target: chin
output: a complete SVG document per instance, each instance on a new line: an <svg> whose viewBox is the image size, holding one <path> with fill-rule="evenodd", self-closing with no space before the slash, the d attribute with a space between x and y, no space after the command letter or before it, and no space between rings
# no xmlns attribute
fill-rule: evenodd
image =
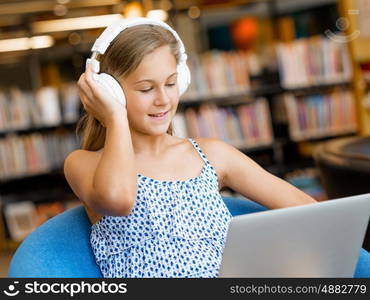
<svg viewBox="0 0 370 300"><path fill-rule="evenodd" d="M151 124L147 124L143 127L142 125L140 131L149 135L157 136L162 135L167 132L168 129L170 124L163 124L159 126L154 126Z"/></svg>
<svg viewBox="0 0 370 300"><path fill-rule="evenodd" d="M160 136L166 134L168 130L168 126L166 129L160 130L151 130L150 133L151 135L156 136Z"/></svg>

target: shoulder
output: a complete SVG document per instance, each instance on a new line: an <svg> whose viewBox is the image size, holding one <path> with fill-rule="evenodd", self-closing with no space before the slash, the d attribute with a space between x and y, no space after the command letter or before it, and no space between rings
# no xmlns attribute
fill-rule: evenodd
<svg viewBox="0 0 370 300"><path fill-rule="evenodd" d="M68 154L64 161L63 169L65 177L70 184L73 182L78 182L82 178L86 177L89 174L93 173L99 162L101 154L95 151L90 151L81 149L77 149Z"/></svg>
<svg viewBox="0 0 370 300"><path fill-rule="evenodd" d="M213 155L217 154L218 150L217 149L221 147L222 148L224 148L227 144L221 140L220 139L212 138L198 138L193 138L193 140L199 145L203 152L207 152L205 154Z"/></svg>
<svg viewBox="0 0 370 300"><path fill-rule="evenodd" d="M82 179L84 180L92 174L93 174L99 162L100 154L94 151L90 151L79 149L77 149L68 154L64 161L63 169L65 178L71 186L73 188L80 183Z"/></svg>
<svg viewBox="0 0 370 300"><path fill-rule="evenodd" d="M225 185L225 177L227 173L227 162L226 157L233 153L233 149L237 150L232 146L219 139L215 138L192 138L199 146L216 171L219 179L219 186L221 190Z"/></svg>
<svg viewBox="0 0 370 300"><path fill-rule="evenodd" d="M78 149L68 154L64 161L64 175L68 183L75 194L82 202L90 221L93 224L102 217L97 214L92 210L88 207L83 198L85 187L89 184L91 177L94 173L99 161L100 153L93 151Z"/></svg>
<svg viewBox="0 0 370 300"><path fill-rule="evenodd" d="M84 163L85 162L89 162L93 160L97 160L100 156L100 153L96 151L91 151L80 149L78 149L73 151L68 154L64 161L64 166L68 166L76 162Z"/></svg>
<svg viewBox="0 0 370 300"><path fill-rule="evenodd" d="M241 152L238 149L231 145L219 139L215 138L193 138L198 144L207 157L208 159L208 156L212 158L217 162L225 162L227 157L224 156L226 155L232 155L236 153Z"/></svg>

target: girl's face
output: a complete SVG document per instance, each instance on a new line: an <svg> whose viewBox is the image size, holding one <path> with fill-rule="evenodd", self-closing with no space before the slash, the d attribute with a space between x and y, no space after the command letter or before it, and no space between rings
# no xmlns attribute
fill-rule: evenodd
<svg viewBox="0 0 370 300"><path fill-rule="evenodd" d="M131 129L139 132L151 135L160 135L166 133L172 119L175 114L179 100L179 94L177 82L177 66L175 57L171 52L169 46L163 46L155 50L151 53L145 56L137 69L122 80L122 84L125 94L127 102L127 113L129 124ZM163 113L167 113L159 118L151 115Z"/></svg>

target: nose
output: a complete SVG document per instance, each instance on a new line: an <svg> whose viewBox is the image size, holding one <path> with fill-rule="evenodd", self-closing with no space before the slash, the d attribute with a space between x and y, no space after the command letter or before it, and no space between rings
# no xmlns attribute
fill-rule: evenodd
<svg viewBox="0 0 370 300"><path fill-rule="evenodd" d="M157 105L165 105L169 103L170 101L170 97L164 87L160 87L159 89L158 87L158 92L156 93L156 97L154 103Z"/></svg>

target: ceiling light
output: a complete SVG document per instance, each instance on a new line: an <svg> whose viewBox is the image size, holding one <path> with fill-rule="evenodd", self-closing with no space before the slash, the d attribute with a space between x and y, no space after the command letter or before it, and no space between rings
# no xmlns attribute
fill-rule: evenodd
<svg viewBox="0 0 370 300"><path fill-rule="evenodd" d="M86 29L107 27L108 26L115 21L122 18L122 15L118 14L111 14L109 15L92 16L86 17L72 18L42 21L35 22L31 24L32 32L37 33L57 32L62 31L69 31Z"/></svg>
<svg viewBox="0 0 370 300"><path fill-rule="evenodd" d="M43 48L51 47L54 43L54 39L50 36L49 35L45 35L43 36L39 36L31 37L30 40L30 44L32 49L36 49Z"/></svg>
<svg viewBox="0 0 370 300"><path fill-rule="evenodd" d="M72 33L68 35L68 40L71 45L77 45L81 43L81 35L75 32Z"/></svg>
<svg viewBox="0 0 370 300"><path fill-rule="evenodd" d="M188 14L190 18L194 19L199 18L200 14L200 10L199 7L195 6L191 6L188 11Z"/></svg>
<svg viewBox="0 0 370 300"><path fill-rule="evenodd" d="M156 10L152 10L148 11L147 16L149 18L155 19L163 21L166 21L168 18L168 13L165 11L161 9L154 9Z"/></svg>
<svg viewBox="0 0 370 300"><path fill-rule="evenodd" d="M54 14L57 16L63 16L67 14L68 10L68 8L64 5L60 4L56 4L54 8Z"/></svg>
<svg viewBox="0 0 370 300"><path fill-rule="evenodd" d="M0 52L20 51L22 50L35 49L51 47L54 43L54 39L50 36L46 35L42 36L37 36L29 38L25 37L24 38L8 39L0 40Z"/></svg>
<svg viewBox="0 0 370 300"><path fill-rule="evenodd" d="M135 1L134 2L130 2L125 6L124 10L124 14L126 18L141 17L143 16L143 10L142 6L139 2Z"/></svg>

